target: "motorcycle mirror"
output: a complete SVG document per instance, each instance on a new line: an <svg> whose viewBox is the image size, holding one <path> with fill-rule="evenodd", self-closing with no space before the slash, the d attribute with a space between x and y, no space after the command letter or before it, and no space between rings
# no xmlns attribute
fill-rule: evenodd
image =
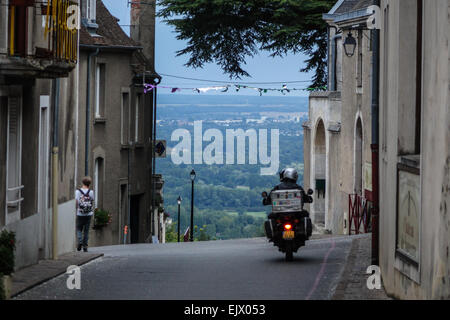
<svg viewBox="0 0 450 320"><path fill-rule="evenodd" d="M262 191L262 196L263 198L267 198L268 196L267 192L265 190L263 193Z"/></svg>
<svg viewBox="0 0 450 320"><path fill-rule="evenodd" d="M315 192L311 189L309 189L307 192L308 195L311 195Z"/></svg>

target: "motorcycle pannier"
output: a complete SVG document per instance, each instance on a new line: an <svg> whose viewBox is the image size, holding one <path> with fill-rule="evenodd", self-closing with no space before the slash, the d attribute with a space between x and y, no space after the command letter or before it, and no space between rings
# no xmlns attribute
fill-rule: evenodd
<svg viewBox="0 0 450 320"><path fill-rule="evenodd" d="M276 213L277 212L297 212L302 210L302 199L301 190L280 190L272 191L270 196L272 201L272 212Z"/></svg>

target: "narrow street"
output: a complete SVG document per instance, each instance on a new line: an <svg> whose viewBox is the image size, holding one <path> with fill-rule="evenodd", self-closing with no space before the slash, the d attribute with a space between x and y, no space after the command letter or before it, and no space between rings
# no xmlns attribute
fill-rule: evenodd
<svg viewBox="0 0 450 320"><path fill-rule="evenodd" d="M345 265L352 243L351 238L343 237L310 241L294 255L294 262L285 262L284 255L263 238L188 243L144 244L91 248L89 252L103 252L104 256L81 267L81 290L70 290L66 288L67 275L62 275L19 295L15 299L135 299L175 299L179 300L196 299L250 299L284 299L331 299Z"/></svg>

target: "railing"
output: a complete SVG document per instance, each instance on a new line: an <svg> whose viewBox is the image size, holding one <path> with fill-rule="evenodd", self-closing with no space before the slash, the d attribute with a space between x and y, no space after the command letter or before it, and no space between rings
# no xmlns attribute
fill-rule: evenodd
<svg viewBox="0 0 450 320"><path fill-rule="evenodd" d="M47 43L42 47L35 46L35 57L40 58L55 59L59 60L77 62L78 35L78 31L76 27L69 28L69 21L74 19L75 9L73 12L71 6L79 6L76 2L69 0L49 0L45 3L41 2L41 12L45 20L44 43ZM11 0L9 6L9 54L13 56L27 56L32 48L27 48L28 44L28 38L33 36L33 16L29 16L31 12L29 8L35 6L35 0Z"/></svg>
<svg viewBox="0 0 450 320"><path fill-rule="evenodd" d="M43 14L45 11L45 37L48 38L48 50L52 53L54 58L71 61L77 61L77 48L78 36L76 28L69 28L68 23L71 16L69 12L69 7L74 5L77 6L77 3L69 0L48 0L48 5L43 8Z"/></svg>
<svg viewBox="0 0 450 320"><path fill-rule="evenodd" d="M371 219L373 206L371 202L364 198L360 195L356 194L350 194L349 197L349 232L350 236L354 231L354 234L367 233L371 231ZM363 231L360 230L363 229Z"/></svg>
<svg viewBox="0 0 450 320"><path fill-rule="evenodd" d="M8 195L10 191L11 192L17 191L16 193L15 200L8 200L6 202L8 207L13 208L18 206L18 205L25 199L21 197L21 190L25 188L24 187L22 184L21 186L10 188L7 189ZM9 197L7 198L9 199Z"/></svg>

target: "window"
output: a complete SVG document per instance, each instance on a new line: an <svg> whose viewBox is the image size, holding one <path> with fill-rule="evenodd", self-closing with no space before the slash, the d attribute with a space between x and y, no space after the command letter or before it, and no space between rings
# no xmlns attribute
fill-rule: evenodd
<svg viewBox="0 0 450 320"><path fill-rule="evenodd" d="M5 54L7 53L8 43L8 7L3 5L0 5L0 54Z"/></svg>
<svg viewBox="0 0 450 320"><path fill-rule="evenodd" d="M139 131L140 127L139 124L139 115L141 100L141 94L137 94L135 104L135 142L139 142Z"/></svg>
<svg viewBox="0 0 450 320"><path fill-rule="evenodd" d="M398 82L401 86L402 90L398 91L398 156L416 155L420 154L421 119L422 95L422 0L418 0L414 6L409 3L402 3L400 9L411 17L415 17L410 19L400 19L399 24L400 32L403 38L399 45L399 52L398 75Z"/></svg>
<svg viewBox="0 0 450 320"><path fill-rule="evenodd" d="M96 0L87 0L86 15L86 19L89 21L94 21L95 23L96 17Z"/></svg>
<svg viewBox="0 0 450 320"><path fill-rule="evenodd" d="M362 30L359 30L358 33L358 52L357 79L357 85L360 89L363 85L363 78L362 80L363 74L363 51L362 53L363 44L362 46L363 38Z"/></svg>
<svg viewBox="0 0 450 320"><path fill-rule="evenodd" d="M94 183L94 193L95 207L103 209L103 201L104 179L104 159L100 157L96 158L95 162Z"/></svg>
<svg viewBox="0 0 450 320"><path fill-rule="evenodd" d="M129 143L129 129L130 115L129 111L130 107L130 103L129 92L122 92L121 113L121 144L124 145L128 145Z"/></svg>
<svg viewBox="0 0 450 320"><path fill-rule="evenodd" d="M29 26L28 13L28 7L33 5L33 1L10 0L9 13L9 54L19 56L26 56L27 52L27 37L29 37L29 34L27 34Z"/></svg>
<svg viewBox="0 0 450 320"><path fill-rule="evenodd" d="M135 115L134 124L134 141L137 143L142 143L143 137L143 107L143 97L141 93L136 94L135 107L135 112L134 117Z"/></svg>
<svg viewBox="0 0 450 320"><path fill-rule="evenodd" d="M104 115L105 101L105 64L103 63L99 63L96 65L95 86L95 118L104 118L105 114Z"/></svg>
<svg viewBox="0 0 450 320"><path fill-rule="evenodd" d="M22 133L22 116L20 98L18 97L9 97L8 101L7 146L7 194L6 198L8 214L12 214L16 217L20 217L20 207L23 200L22 195L21 197L23 187L21 183Z"/></svg>

